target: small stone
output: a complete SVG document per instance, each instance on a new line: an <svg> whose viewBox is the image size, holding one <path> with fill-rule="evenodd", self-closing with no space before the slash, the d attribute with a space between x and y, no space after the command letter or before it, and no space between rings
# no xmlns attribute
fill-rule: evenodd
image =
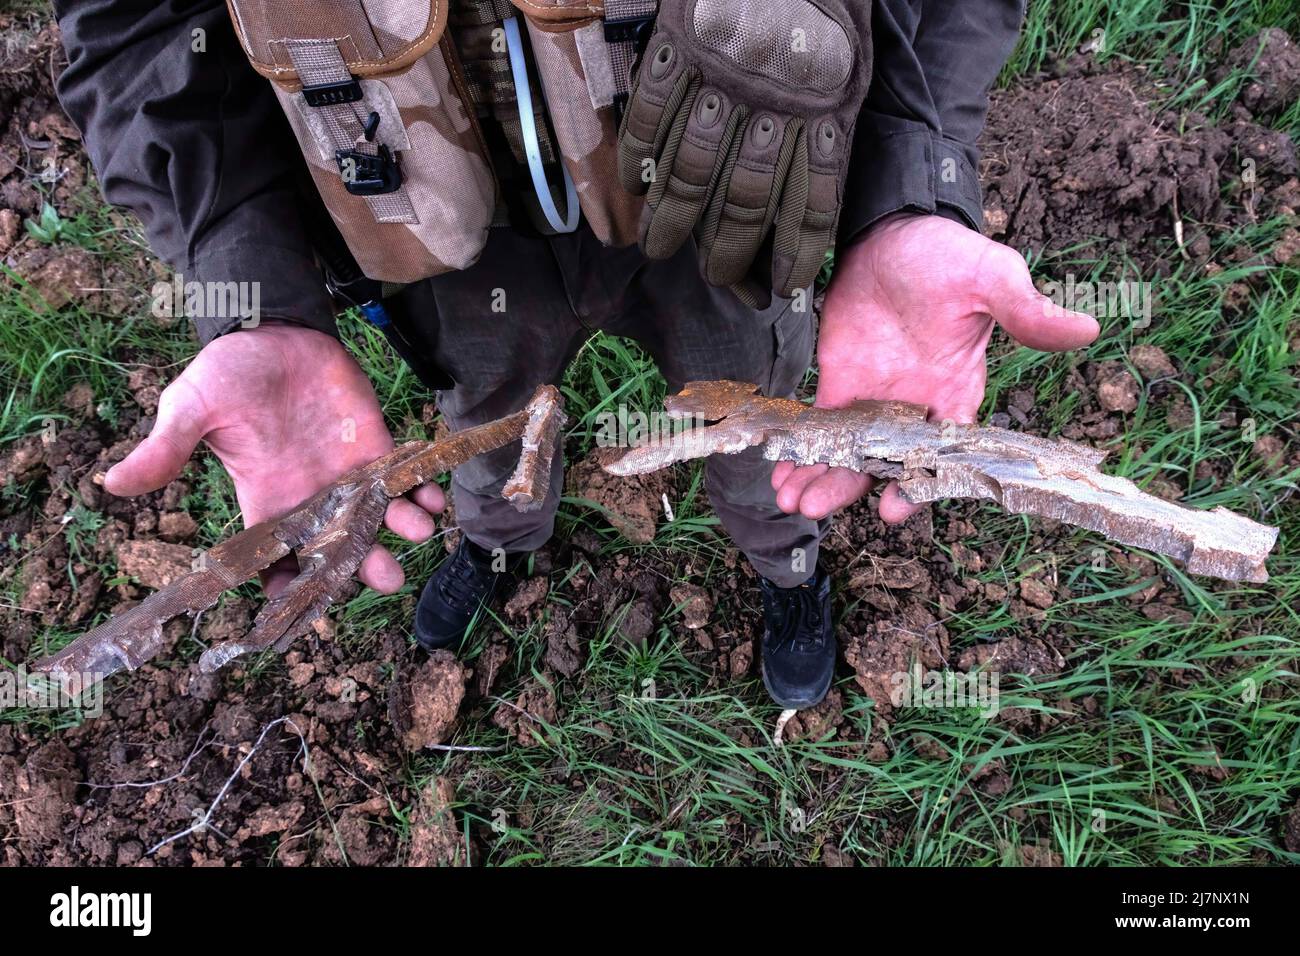
<svg viewBox="0 0 1300 956"><path fill-rule="evenodd" d="M1020 581L1020 594L1023 600L1035 607L1046 610L1054 605L1055 597L1052 590L1042 581L1032 578L1025 578Z"/></svg>
<svg viewBox="0 0 1300 956"><path fill-rule="evenodd" d="M1176 375L1176 370L1164 350L1156 346L1148 344L1136 344L1129 352L1128 357L1130 361L1145 379L1151 379L1172 377Z"/></svg>
<svg viewBox="0 0 1300 956"><path fill-rule="evenodd" d="M18 240L20 234L21 222L19 215L10 208L0 209L0 256L6 255Z"/></svg>
<svg viewBox="0 0 1300 956"><path fill-rule="evenodd" d="M670 591L670 600L675 607L680 607L684 626L690 630L698 630L707 624L713 609L713 601L707 590L697 585L683 583L675 586Z"/></svg>
<svg viewBox="0 0 1300 956"><path fill-rule="evenodd" d="M1126 413L1134 411L1138 405L1139 387L1137 381L1130 373L1125 370L1116 372L1097 385L1097 398L1102 409L1108 412L1121 412Z"/></svg>
<svg viewBox="0 0 1300 956"><path fill-rule="evenodd" d="M729 656L729 665L730 675L733 680L742 678L748 673L752 666L753 661L754 649L752 641L746 641L733 649Z"/></svg>
<svg viewBox="0 0 1300 956"><path fill-rule="evenodd" d="M91 385L85 382L78 382L64 394L62 401L66 408L84 417L89 417L93 415L95 407L95 394Z"/></svg>
<svg viewBox="0 0 1300 956"><path fill-rule="evenodd" d="M198 527L197 522L186 512L178 511L164 513L158 517L158 528L159 534L165 541L178 542L190 540L197 533Z"/></svg>

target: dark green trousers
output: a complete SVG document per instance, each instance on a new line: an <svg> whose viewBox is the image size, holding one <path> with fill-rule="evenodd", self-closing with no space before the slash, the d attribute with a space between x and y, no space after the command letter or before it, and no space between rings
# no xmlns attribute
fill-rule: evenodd
<svg viewBox="0 0 1300 956"><path fill-rule="evenodd" d="M768 395L790 396L811 363L814 338L811 296L802 312L779 298L766 310L756 312L699 278L693 243L668 260L647 261L636 248L604 248L584 225L576 233L557 237L528 237L507 229L496 229L475 266L409 287L403 295L405 314L419 318L418 343L457 384L438 394L439 407L453 430L489 421L522 408L540 383L557 383L584 341L597 330L635 340L654 358L672 393L691 380L727 379L754 382ZM712 505L729 535L762 575L784 587L803 582L813 570L824 525L779 511L770 482L772 466L755 448L738 455L713 455L706 463L707 490ZM459 526L479 546L517 551L534 550L551 537L562 484L562 467L553 469L553 489L540 511L521 515L499 494L518 457L517 444L475 459L453 472L453 499Z"/></svg>

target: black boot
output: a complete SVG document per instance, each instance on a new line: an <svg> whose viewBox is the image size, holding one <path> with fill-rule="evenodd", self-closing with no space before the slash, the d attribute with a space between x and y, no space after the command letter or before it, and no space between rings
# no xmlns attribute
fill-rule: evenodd
<svg viewBox="0 0 1300 956"><path fill-rule="evenodd" d="M428 651L445 648L455 650L460 646L469 625L480 608L489 602L506 574L492 570L493 554L463 536L459 547L434 573L424 588L416 610L414 631L417 642Z"/></svg>
<svg viewBox="0 0 1300 956"><path fill-rule="evenodd" d="M790 588L782 588L760 576L765 625L761 648L763 681L770 695L783 708L806 709L820 703L831 686L835 665L836 649L830 601L829 577L820 567L806 583Z"/></svg>

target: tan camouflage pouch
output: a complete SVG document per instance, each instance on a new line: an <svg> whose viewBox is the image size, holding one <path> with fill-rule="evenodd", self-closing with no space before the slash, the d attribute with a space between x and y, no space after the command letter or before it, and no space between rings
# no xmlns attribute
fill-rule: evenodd
<svg viewBox="0 0 1300 956"><path fill-rule="evenodd" d="M580 207L595 235L606 245L623 246L637 242L644 197L630 195L620 184L617 171L617 138L620 98L617 58L628 49L622 34L632 41L637 27L629 17L625 27L616 24L611 31L607 8L615 6L620 0L510 0L524 15L551 122L565 165L575 185ZM638 0L651 16L637 16L635 24L651 23L655 0Z"/></svg>
<svg viewBox="0 0 1300 956"><path fill-rule="evenodd" d="M237 34L254 68L270 80L301 146L320 194L361 269L371 278L400 284L467 267L476 261L486 241L496 203L496 181L450 38L446 36L447 0L227 0Z"/></svg>

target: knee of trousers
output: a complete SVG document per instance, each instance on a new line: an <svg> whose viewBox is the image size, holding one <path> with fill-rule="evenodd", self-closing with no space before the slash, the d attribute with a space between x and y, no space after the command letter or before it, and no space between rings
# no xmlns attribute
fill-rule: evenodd
<svg viewBox="0 0 1300 956"><path fill-rule="evenodd" d="M518 441L504 447L476 456L453 470L453 477L457 486L473 494L485 496L499 496L505 483L517 466L520 452Z"/></svg>
<svg viewBox="0 0 1300 956"><path fill-rule="evenodd" d="M750 448L736 454L714 454L707 459L705 464L707 488L711 497L717 497L733 506L771 508L776 508L776 494L771 484L771 475L776 463L764 458L760 448Z"/></svg>

